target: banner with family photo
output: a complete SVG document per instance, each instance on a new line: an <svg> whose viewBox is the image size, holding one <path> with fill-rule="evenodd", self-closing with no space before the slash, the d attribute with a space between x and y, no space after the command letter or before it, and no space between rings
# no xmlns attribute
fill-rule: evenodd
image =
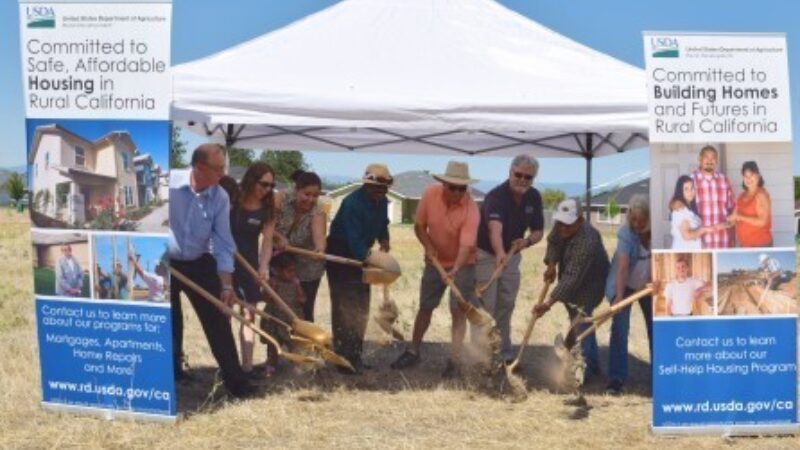
<svg viewBox="0 0 800 450"><path fill-rule="evenodd" d="M651 204L653 245L654 325L653 374L653 430L663 434L695 433L757 434L798 432L797 387L797 321L798 317L791 123L788 63L785 36L778 34L694 34L646 32L644 36L649 103L649 132L651 147Z"/></svg>
<svg viewBox="0 0 800 450"><path fill-rule="evenodd" d="M171 0L126 2L20 1L22 75L26 117L29 200L32 228L32 259L43 403L49 409L95 413L110 418L121 416L173 421L176 414L167 256L168 234L168 183L171 128L168 115L171 98L170 60Z"/></svg>

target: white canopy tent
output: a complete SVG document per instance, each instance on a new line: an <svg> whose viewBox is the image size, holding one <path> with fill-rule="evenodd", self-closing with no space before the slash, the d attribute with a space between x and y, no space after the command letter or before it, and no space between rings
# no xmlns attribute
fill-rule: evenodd
<svg viewBox="0 0 800 450"><path fill-rule="evenodd" d="M211 56L174 67L173 120L186 123L189 128L227 146L318 151L351 151L508 156L525 152L541 157L583 157L587 162L587 196L591 180L591 158L647 145L647 125L644 71L570 40L490 0L346 0L277 30Z"/></svg>

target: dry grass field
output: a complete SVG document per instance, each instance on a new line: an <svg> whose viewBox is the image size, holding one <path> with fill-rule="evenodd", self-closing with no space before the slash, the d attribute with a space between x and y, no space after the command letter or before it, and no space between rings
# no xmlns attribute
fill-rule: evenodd
<svg viewBox="0 0 800 450"><path fill-rule="evenodd" d="M287 366L265 386L262 396L248 401L230 401L215 385L214 363L190 305L186 307L187 352L197 384L178 387L180 420L174 425L105 420L43 411L40 406L39 374L32 295L28 222L23 216L0 209L0 438L0 448L145 448L149 449L262 448L622 448L667 447L693 449L732 446L739 448L800 448L799 438L757 438L685 437L669 439L652 436L648 429L650 418L649 357L641 312L635 308L632 319L631 344L631 377L626 395L615 397L604 395L602 382L588 386L588 409L564 405L565 396L555 392L547 374L556 360L551 346L555 335L567 326L566 314L559 306L538 323L523 362L523 376L529 381L530 395L524 403L511 403L498 392L498 382L470 372L464 381L442 383L440 376L449 343L449 312L442 306L435 313L420 367L400 373L387 367L402 350L402 344L386 344L379 328L371 323L365 360L376 367L363 377L343 376L330 369L300 375ZM400 327L408 338L417 303L417 286L422 269L421 253L410 227L393 227L393 252L404 268L404 276L392 287L392 294L401 309ZM523 283L513 324L513 342L519 342L540 286L543 243L525 252ZM318 321L329 328L328 288L324 280L318 298ZM607 355L608 328L598 333L603 363ZM377 289L373 296L374 308L381 299ZM610 250L615 244L609 234L606 244ZM256 351L260 362L264 350L260 346Z"/></svg>

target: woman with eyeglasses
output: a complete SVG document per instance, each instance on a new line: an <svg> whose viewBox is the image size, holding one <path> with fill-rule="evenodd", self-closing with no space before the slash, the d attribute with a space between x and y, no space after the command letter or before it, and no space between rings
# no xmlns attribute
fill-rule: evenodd
<svg viewBox="0 0 800 450"><path fill-rule="evenodd" d="M258 267L260 277L265 280L269 280L269 265L272 253L272 244L275 226L275 216L276 204L274 192L275 182L274 170L266 163L257 161L247 169L241 181L237 200L231 205L231 230L238 251L252 267ZM234 269L234 289L247 302L254 305L262 298L259 283L236 261ZM242 370L254 378L253 364L254 332L243 324L240 329L240 338ZM246 309L241 312L249 322L253 320L252 313Z"/></svg>
<svg viewBox="0 0 800 450"><path fill-rule="evenodd" d="M298 170L291 177L294 183L293 189L285 193L282 203L282 207L276 221L276 234L277 248L280 249L288 245L314 251L320 253L324 253L326 246L326 218L325 214L318 205L318 199L321 193L321 178L313 172ZM303 309L304 319L310 321L314 321L314 305L321 279L325 270L324 260L314 259L309 257L296 255L296 270L305 298Z"/></svg>

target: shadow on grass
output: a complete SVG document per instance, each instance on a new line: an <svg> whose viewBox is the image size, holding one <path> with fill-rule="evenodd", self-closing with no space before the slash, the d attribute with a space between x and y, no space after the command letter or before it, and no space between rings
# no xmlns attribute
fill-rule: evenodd
<svg viewBox="0 0 800 450"><path fill-rule="evenodd" d="M363 360L373 367L359 375L340 374L334 367L327 366L318 370L302 372L290 364L282 360L276 374L259 383L262 392L255 398L267 398L272 395L297 393L300 401L326 401L323 394L343 390L392 393L444 389L463 392L471 398L484 397L501 401L508 398L510 389L505 379L505 371L501 368L493 376L480 364L466 364L462 366L463 377L455 380L443 380L442 375L450 350L449 343L424 343L421 352L422 360L415 367L403 370L390 369L390 365L406 347L401 343L381 346L373 342L366 342ZM195 381L189 384L178 384L178 412L189 415L212 412L224 404L226 396L224 388L218 378L216 367L202 367L189 370ZM551 346L527 346L517 374L525 380L529 391L547 391L553 393L562 393L554 375L558 370L560 363ZM642 397L651 396L650 364L630 355L629 360L630 377L625 387L626 394ZM605 391L606 379L602 376L587 384L582 391L586 394L601 394ZM608 358L608 347L600 347L600 358L604 368Z"/></svg>

